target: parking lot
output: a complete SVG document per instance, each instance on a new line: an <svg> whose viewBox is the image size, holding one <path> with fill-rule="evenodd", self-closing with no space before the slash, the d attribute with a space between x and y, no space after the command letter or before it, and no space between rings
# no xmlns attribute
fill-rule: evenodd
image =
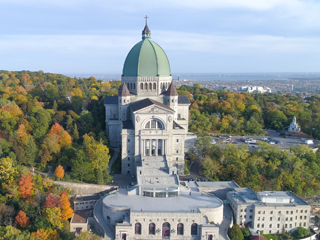
<svg viewBox="0 0 320 240"><path fill-rule="evenodd" d="M274 140L279 143L272 144L274 147L278 146L282 149L288 149L292 146L297 146L301 144L305 145L305 140L308 138L304 138L292 136L287 136L287 139L282 136L280 136L279 132L277 132L273 130L267 130L268 134L268 136L246 136L243 138L249 138L255 140L260 140L264 138L270 138ZM254 143L247 143L243 141L239 140L244 137L240 136L231 136L231 139L234 143L239 145L239 146L243 144L251 146L256 146L256 144ZM221 143L222 144L227 144L222 141L225 141L226 137L212 137L212 138L216 143L217 144ZM318 144L318 143L317 139L316 141L315 139L313 144L308 144L308 146L312 148L316 148Z"/></svg>
<svg viewBox="0 0 320 240"><path fill-rule="evenodd" d="M280 143L275 144L271 144L276 147L278 146L282 149L288 149L292 146L305 145L305 140L311 138L307 138L292 136L287 136L287 138L280 136L279 132L277 132L273 130L265 130L268 134L268 136L245 136L245 138L250 138L257 141L257 140L261 140L263 138L270 138ZM240 140L244 136L230 136L231 140L240 147L243 144L250 146L255 147L258 145L254 143L246 143ZM195 135L193 138L189 137L190 138L186 140L186 152L194 150L194 144L197 138ZM229 136L225 135L221 137L217 136L210 137L214 140L215 144L221 144L219 145L224 146L228 143L223 141L227 138L229 138ZM315 140L314 139L313 144L308 144L309 147L313 148L317 148L319 140Z"/></svg>

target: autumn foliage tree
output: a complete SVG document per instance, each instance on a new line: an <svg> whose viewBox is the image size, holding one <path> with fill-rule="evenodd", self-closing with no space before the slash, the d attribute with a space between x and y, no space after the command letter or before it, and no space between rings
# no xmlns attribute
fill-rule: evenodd
<svg viewBox="0 0 320 240"><path fill-rule="evenodd" d="M68 132L64 130L64 129L60 124L56 123L51 127L51 128L49 132L48 131L48 135L52 135L54 134L59 136L59 141L60 147L66 147L72 144L72 139Z"/></svg>
<svg viewBox="0 0 320 240"><path fill-rule="evenodd" d="M33 195L33 188L35 184L32 182L32 178L31 173L28 175L22 175L20 180L19 183L19 188L20 194L21 194L23 199L27 199L32 193Z"/></svg>
<svg viewBox="0 0 320 240"><path fill-rule="evenodd" d="M27 217L25 212L21 210L18 213L18 214L15 219L15 222L22 228L24 228L30 224L30 221L28 217Z"/></svg>
<svg viewBox="0 0 320 240"><path fill-rule="evenodd" d="M58 206L60 207L61 211L60 219L63 220L67 220L71 218L73 214L73 210L70 206L70 201L69 203L68 197L66 191L63 191L61 195L60 200Z"/></svg>
<svg viewBox="0 0 320 240"><path fill-rule="evenodd" d="M63 167L60 165L58 165L57 168L56 168L54 173L55 175L56 176L61 179L62 178L64 177L64 172L65 174Z"/></svg>
<svg viewBox="0 0 320 240"><path fill-rule="evenodd" d="M60 199L59 195L53 193L49 193L46 198L46 200L43 205L44 208L52 208L57 207L60 200Z"/></svg>
<svg viewBox="0 0 320 240"><path fill-rule="evenodd" d="M60 236L57 230L47 229L49 230L39 229L37 231L32 233L30 239L31 240L56 240L60 239Z"/></svg>

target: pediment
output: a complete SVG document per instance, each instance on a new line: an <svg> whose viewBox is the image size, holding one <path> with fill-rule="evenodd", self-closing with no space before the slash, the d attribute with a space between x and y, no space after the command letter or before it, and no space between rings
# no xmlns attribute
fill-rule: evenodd
<svg viewBox="0 0 320 240"><path fill-rule="evenodd" d="M136 111L136 113L141 114L171 114L175 111L173 110L169 111L171 110L167 109L154 105L153 105L151 106L150 106L146 108Z"/></svg>

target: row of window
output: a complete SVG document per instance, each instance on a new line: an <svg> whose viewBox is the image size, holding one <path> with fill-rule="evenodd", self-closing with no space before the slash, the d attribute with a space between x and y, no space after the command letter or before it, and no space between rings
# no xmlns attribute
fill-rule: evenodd
<svg viewBox="0 0 320 240"><path fill-rule="evenodd" d="M170 233L177 232L177 235L184 235L184 224L180 223L177 224L176 230L172 229L170 223L166 222L162 224L162 236L165 237L169 237L170 235ZM155 235L156 232L160 232L160 231L159 227L156 231L156 227L155 223L150 223L149 226L149 235ZM198 233L198 224L194 223L191 226L191 235L197 235ZM141 223L139 223L139 222L135 224L135 234L141 235L142 230Z"/></svg>
<svg viewBox="0 0 320 240"><path fill-rule="evenodd" d="M149 84L147 83L140 83L140 89L143 90L156 90L156 85L157 87L156 83L152 83L154 84L150 83Z"/></svg>
<svg viewBox="0 0 320 240"><path fill-rule="evenodd" d="M304 213L303 212L307 213L308 211L309 210L302 211L304 210L300 210L300 213ZM258 211L258 214L262 214L260 213L265 214L265 211L261 212L263 211ZM279 211L278 210L278 214L281 214L283 212ZM290 214L293 214L294 211L290 211ZM270 214L273 214L273 211L270 211ZM289 211L286 211L286 214L289 214ZM298 213L298 210L296 210L296 213ZM242 209L241 210L242 212Z"/></svg>
<svg viewBox="0 0 320 240"><path fill-rule="evenodd" d="M79 205L80 204L81 205L90 203L91 204L92 204L98 201L91 201L89 202L85 202L75 203L75 205Z"/></svg>
<svg viewBox="0 0 320 240"><path fill-rule="evenodd" d="M286 228L290 227L288 228L292 228L293 225L291 224L285 224L284 227ZM307 224L305 221L303 224L304 228L305 226L306 228ZM269 224L269 228L272 228L273 225L271 224ZM302 227L302 223L300 221L299 226L300 227ZM260 228L260 224L258 222L257 227L258 228ZM264 228L264 224L261 224L261 228ZM277 228L280 228L280 224L277 224ZM295 223L295 227L297 227L297 223Z"/></svg>
<svg viewBox="0 0 320 240"><path fill-rule="evenodd" d="M308 216L300 216L300 220L302 220L304 218L306 221L307 217ZM277 218L270 217L270 221L273 221L271 220L275 219ZM289 221L289 217L286 217L286 221ZM266 218L262 217L261 220L264 221L265 219ZM299 219L297 218L299 217L295 216L295 220ZM294 220L292 219L294 218L290 217L290 221ZM279 222L281 220L279 216L278 219ZM259 216L257 220L258 220L259 222L260 218Z"/></svg>
<svg viewBox="0 0 320 240"><path fill-rule="evenodd" d="M256 220L260 221L260 220L264 221L265 219L265 217L258 217L258 219ZM300 216L300 220L304 219L305 221L307 218L307 216ZM277 219L277 218L270 217L270 221L274 221L272 220ZM286 216L286 221L289 221L289 218L287 217ZM249 215L249 218L252 219L252 215ZM278 221L281 221L280 217L278 217ZM291 216L290 219L291 222L293 219ZM241 217L242 219L243 215L240 215L240 219ZM295 219L296 220L299 218L296 216ZM244 215L244 218L245 220L246 216L246 215Z"/></svg>

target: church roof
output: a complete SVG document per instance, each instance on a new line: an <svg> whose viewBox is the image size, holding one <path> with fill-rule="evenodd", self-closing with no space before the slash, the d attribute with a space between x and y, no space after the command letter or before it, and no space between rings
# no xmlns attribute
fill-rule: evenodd
<svg viewBox="0 0 320 240"><path fill-rule="evenodd" d="M130 106L133 112L134 112L141 109L145 108L152 105L156 105L160 107L164 108L168 110L173 111L170 107L154 100L147 98L133 103Z"/></svg>
<svg viewBox="0 0 320 240"><path fill-rule="evenodd" d="M104 99L104 104L118 104L118 96L105 96Z"/></svg>
<svg viewBox="0 0 320 240"><path fill-rule="evenodd" d="M123 69L123 76L129 76L138 77L136 76L145 77L158 77L156 76L165 77L171 76L170 65L166 54L162 48L156 43L151 40L151 32L146 23L146 25L142 33L142 41L138 42L130 51L126 57Z"/></svg>
<svg viewBox="0 0 320 240"><path fill-rule="evenodd" d="M190 104L190 101L188 97L186 96L178 96L178 104Z"/></svg>
<svg viewBox="0 0 320 240"><path fill-rule="evenodd" d="M172 81L168 88L166 92L165 93L166 96L178 96L178 94L174 84L173 83Z"/></svg>
<svg viewBox="0 0 320 240"><path fill-rule="evenodd" d="M127 87L125 82L123 82L119 89L118 94L120 96L130 96L130 93Z"/></svg>

